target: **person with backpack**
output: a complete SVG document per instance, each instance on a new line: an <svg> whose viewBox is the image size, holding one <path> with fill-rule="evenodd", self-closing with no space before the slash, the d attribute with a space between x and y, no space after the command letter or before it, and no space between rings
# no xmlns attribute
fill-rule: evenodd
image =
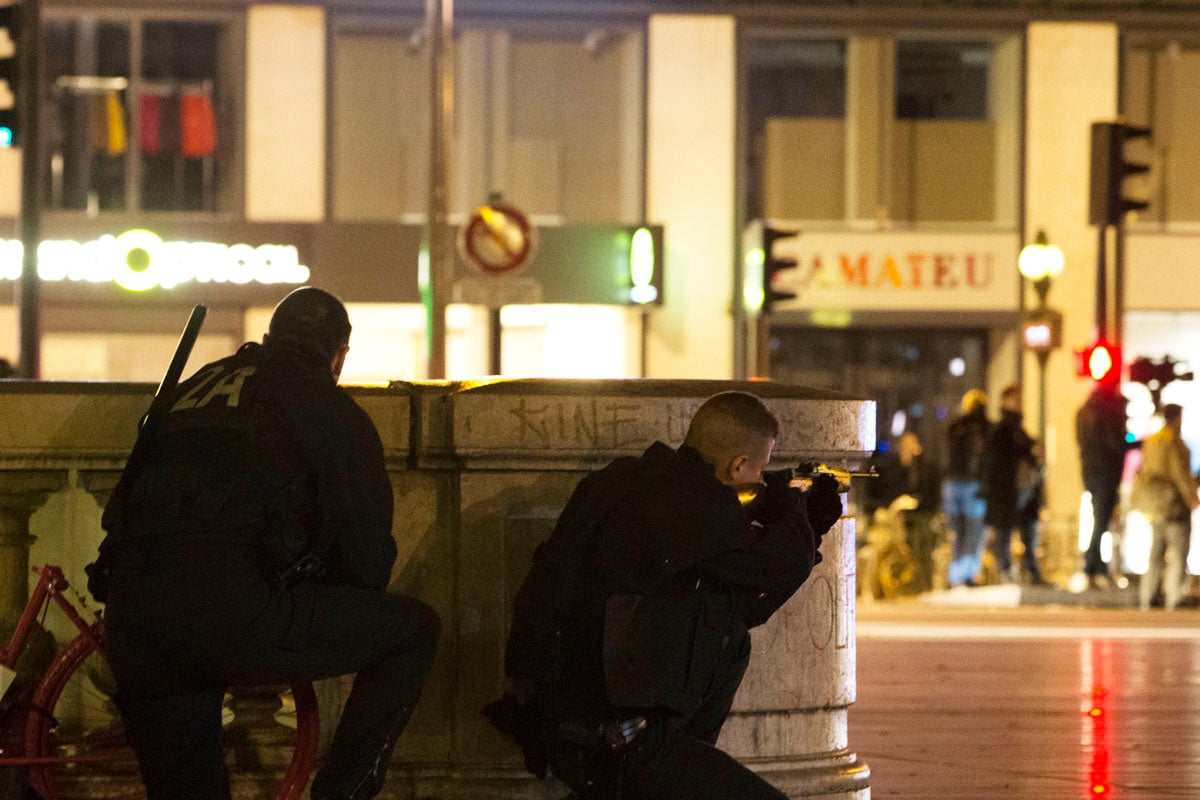
<svg viewBox="0 0 1200 800"><path fill-rule="evenodd" d="M942 507L954 536L951 559L947 577L949 586L975 585L981 570L985 531L984 522L986 503L982 491L985 453L992 426L987 417L987 396L983 391L974 389L965 393L961 402L961 414L949 425L947 469L942 488Z"/></svg>
<svg viewBox="0 0 1200 800"><path fill-rule="evenodd" d="M549 770L583 800L784 799L785 795L715 745L750 658L749 629L766 621L800 587L820 559L820 538L843 513L836 479L818 475L807 492L790 486L791 471L765 472L778 434L778 421L755 395L726 391L704 401L692 419L683 444L677 450L657 441L639 457L623 457L582 480L564 509L549 540L540 545L516 598L505 666L515 692L484 712L523 747L527 768L543 777ZM766 482L756 502L743 507L737 488Z"/></svg>

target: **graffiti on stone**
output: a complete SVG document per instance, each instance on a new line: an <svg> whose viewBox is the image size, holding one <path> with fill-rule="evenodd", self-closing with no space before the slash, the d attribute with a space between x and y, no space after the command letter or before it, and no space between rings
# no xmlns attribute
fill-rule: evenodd
<svg viewBox="0 0 1200 800"><path fill-rule="evenodd" d="M481 408L470 408L460 421L460 431L470 437L474 445L506 446L527 449L584 448L616 451L642 448L657 439L676 444L682 442L691 416L698 403L640 402L628 399L519 397L511 400L490 398L488 404Z"/></svg>

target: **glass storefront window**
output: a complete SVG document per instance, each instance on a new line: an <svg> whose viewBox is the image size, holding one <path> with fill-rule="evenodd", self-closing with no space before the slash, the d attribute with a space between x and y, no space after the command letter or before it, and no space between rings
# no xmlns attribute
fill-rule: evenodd
<svg viewBox="0 0 1200 800"><path fill-rule="evenodd" d="M750 141L748 210L750 218L839 220L845 216L846 44L845 40L756 40L748 46L747 109Z"/></svg>
<svg viewBox="0 0 1200 800"><path fill-rule="evenodd" d="M482 28L463 22L455 39L455 111L450 198L451 214L467 214L493 194L548 223L639 222L643 216L644 34L637 28L582 27L571 24ZM428 47L419 21L350 19L335 22L333 41L332 128L331 170L333 213L336 219L422 221L428 205L429 102Z"/></svg>
<svg viewBox="0 0 1200 800"><path fill-rule="evenodd" d="M746 211L748 219L766 218L889 229L969 225L1011 229L1017 225L1020 171L1022 110L1021 82L1022 42L1020 34L990 34L952 38L932 32L892 34L847 33L843 38L813 38L764 29L747 33L743 45Z"/></svg>
<svg viewBox="0 0 1200 800"><path fill-rule="evenodd" d="M110 19L84 15L67 18L50 17L44 21L46 100L43 113L45 202L50 209L87 211L218 211L226 207L233 193L230 187L234 123L230 93L235 82L223 79L222 66L230 31L224 23L194 20Z"/></svg>
<svg viewBox="0 0 1200 800"><path fill-rule="evenodd" d="M986 42L899 41L896 48L895 103L891 219L913 222L991 221L995 214L995 190L997 131L991 112L992 46Z"/></svg>
<svg viewBox="0 0 1200 800"><path fill-rule="evenodd" d="M1129 196L1150 199L1150 207L1139 215L1139 220L1187 227L1193 231L1200 222L1200 193L1195 190L1200 181L1200 133L1193 121L1193 110L1200 101L1200 40L1162 39L1141 39L1132 36L1131 44L1125 49L1121 84L1123 117L1131 124L1150 127L1153 132L1150 142L1140 138L1125 146L1128 159L1151 165L1150 174L1130 178L1126 184Z"/></svg>
<svg viewBox="0 0 1200 800"><path fill-rule="evenodd" d="M44 195L52 208L96 211L126 208L129 76L130 72L130 29L127 23L86 20L74 21L47 20L44 24L45 57L44 66L49 90L43 151L48 161L49 192Z"/></svg>

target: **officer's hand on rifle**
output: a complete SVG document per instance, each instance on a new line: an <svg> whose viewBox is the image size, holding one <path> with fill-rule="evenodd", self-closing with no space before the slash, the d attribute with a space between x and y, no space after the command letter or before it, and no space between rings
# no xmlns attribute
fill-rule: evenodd
<svg viewBox="0 0 1200 800"><path fill-rule="evenodd" d="M811 487L804 494L809 522L818 540L840 519L843 510L838 481L833 475L826 473L818 473L813 479Z"/></svg>

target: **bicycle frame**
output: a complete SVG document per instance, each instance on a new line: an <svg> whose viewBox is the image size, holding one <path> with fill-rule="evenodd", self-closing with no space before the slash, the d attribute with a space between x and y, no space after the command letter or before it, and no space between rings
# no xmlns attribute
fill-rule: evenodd
<svg viewBox="0 0 1200 800"><path fill-rule="evenodd" d="M103 615L97 612L95 621L89 624L64 593L70 586L60 567L48 565L41 567L31 567L31 572L40 576L6 647L0 649L0 698L4 697L10 688L16 676L16 663L38 618L52 599L82 635L92 642L99 651L104 649L103 634L96 628ZM46 758L38 758L27 755L15 756L7 754L5 744L0 741L0 766L30 766L48 762ZM53 661L45 674L54 673Z"/></svg>
<svg viewBox="0 0 1200 800"><path fill-rule="evenodd" d="M104 617L101 611L95 611L93 621L89 622L65 593L70 586L59 566L47 565L30 569L39 578L6 646L0 649L0 700L10 691L16 676L16 665L40 616L47 611L52 600L79 631L64 647L60 647L43 675L21 692L29 691L29 697L13 706L17 714L0 713L0 768L18 767L27 768L30 785L51 800L57 798L53 769L59 765L113 762L111 753L50 753L50 738L55 719L56 703L67 681L89 655L105 653ZM296 705L296 733L292 757L282 777L282 784L273 796L277 800L297 800L306 786L316 760L319 736L319 713L312 683L301 682L291 686ZM81 605L86 609L86 599L80 598Z"/></svg>

